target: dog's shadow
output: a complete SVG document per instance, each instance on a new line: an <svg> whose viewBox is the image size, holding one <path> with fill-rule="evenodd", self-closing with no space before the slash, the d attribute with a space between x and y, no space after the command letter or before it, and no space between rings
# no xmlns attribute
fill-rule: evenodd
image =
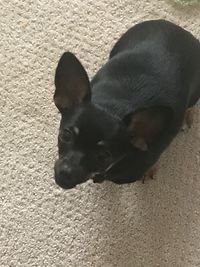
<svg viewBox="0 0 200 267"><path fill-rule="evenodd" d="M200 236L200 230L198 229L200 220L200 133L197 121L200 121L200 112L196 112L195 123L191 129L179 134L161 158L159 170L154 181L149 180L143 185L140 181L134 184L118 186L107 182L101 185L94 185L94 202L96 197L100 198L96 202L97 210L99 233L98 243L96 252L101 260L101 265L94 266L122 266L133 267L142 266L146 267L165 266L191 266L191 262L195 262L194 266L200 264L199 250Z"/></svg>

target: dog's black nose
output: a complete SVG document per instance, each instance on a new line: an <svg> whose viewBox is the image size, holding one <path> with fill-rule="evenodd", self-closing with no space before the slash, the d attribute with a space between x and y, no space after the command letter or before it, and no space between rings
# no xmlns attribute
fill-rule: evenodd
<svg viewBox="0 0 200 267"><path fill-rule="evenodd" d="M75 183L71 173L72 173L72 171L70 167L68 165L64 164L62 166L56 167L55 165L55 180L57 184L61 187L65 189L69 189L75 187L76 184Z"/></svg>
<svg viewBox="0 0 200 267"><path fill-rule="evenodd" d="M64 178L69 179L71 175L70 175L72 170L71 169L68 165L62 165L59 169L58 173L61 178Z"/></svg>

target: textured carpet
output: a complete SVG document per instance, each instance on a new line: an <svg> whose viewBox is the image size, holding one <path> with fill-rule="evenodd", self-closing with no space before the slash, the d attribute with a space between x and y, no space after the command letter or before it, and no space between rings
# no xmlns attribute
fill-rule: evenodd
<svg viewBox="0 0 200 267"><path fill-rule="evenodd" d="M147 1L137 0L108 1L104 0L58 0L19 0L5 1L1 0L0 5L0 27L1 31L0 46L0 203L0 267L32 266L39 267L150 267L200 267L200 113L198 104L195 115L195 122L192 128L180 134L162 157L156 179L143 184L139 182L129 185L118 186L107 182L100 185L88 182L70 191L65 191L55 186L53 178L53 165L56 155L57 130L59 122L59 115L52 101L54 86L54 71L60 55L67 50L73 51L80 58L91 77L106 59L111 48L117 38L129 27L144 20L155 18L165 18L177 23L192 32L196 37L200 38L200 10L199 6L183 7L171 1L151 0Z"/></svg>

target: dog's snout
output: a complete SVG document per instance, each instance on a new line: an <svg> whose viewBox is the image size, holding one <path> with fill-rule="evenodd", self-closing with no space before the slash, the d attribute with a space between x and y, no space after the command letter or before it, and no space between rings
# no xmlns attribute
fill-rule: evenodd
<svg viewBox="0 0 200 267"><path fill-rule="evenodd" d="M63 188L67 189L70 188L74 187L76 185L72 175L72 168L68 165L60 160L58 160L55 165L55 180L57 184Z"/></svg>
<svg viewBox="0 0 200 267"><path fill-rule="evenodd" d="M58 176L62 178L60 179L65 179L69 180L71 175L72 169L67 165L65 164L61 166L58 171Z"/></svg>
<svg viewBox="0 0 200 267"><path fill-rule="evenodd" d="M55 169L55 180L57 184L61 187L65 189L69 189L75 187L76 185L81 183L85 181L87 177L81 165L80 167L80 162L82 155L83 154L77 151L75 152L71 152L69 151L65 156L60 158L56 161L54 171Z"/></svg>

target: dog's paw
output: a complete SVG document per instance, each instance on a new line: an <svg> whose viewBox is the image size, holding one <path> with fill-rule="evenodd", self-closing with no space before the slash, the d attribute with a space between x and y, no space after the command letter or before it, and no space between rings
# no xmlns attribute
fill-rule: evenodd
<svg viewBox="0 0 200 267"><path fill-rule="evenodd" d="M192 107L193 108L188 108L185 113L183 126L182 126L181 130L183 131L187 129L187 128L191 128L194 120L194 108Z"/></svg>
<svg viewBox="0 0 200 267"><path fill-rule="evenodd" d="M153 165L144 175L142 179L142 183L144 184L144 182L148 179L154 179L154 177L157 171L157 167L158 169L157 165Z"/></svg>

